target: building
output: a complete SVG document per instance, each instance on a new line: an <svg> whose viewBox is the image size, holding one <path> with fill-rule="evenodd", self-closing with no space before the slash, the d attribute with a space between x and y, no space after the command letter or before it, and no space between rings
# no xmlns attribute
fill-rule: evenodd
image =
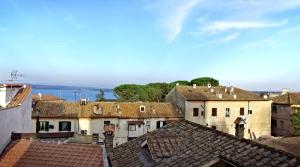
<svg viewBox="0 0 300 167"><path fill-rule="evenodd" d="M13 132L31 132L31 117L32 105L31 88L29 85L9 84L2 84L0 87L0 144L0 154L6 146L10 141L12 131Z"/></svg>
<svg viewBox="0 0 300 167"><path fill-rule="evenodd" d="M160 129L153 131L112 149L109 159L112 167L136 167L140 166L173 167L233 167L250 166L267 167L271 166L278 167L298 167L300 164L300 160L293 155L284 151L275 149L265 145L260 144L252 140L241 139L229 134L188 121L184 120L183 121L171 123Z"/></svg>
<svg viewBox="0 0 300 167"><path fill-rule="evenodd" d="M255 139L263 135L271 135L271 101L265 99L254 93L234 87L226 87L220 86L216 87L206 86L198 86L194 85L192 86L177 86L170 91L166 98L167 101L173 103L174 106L178 107L180 111L184 114L185 119L193 122L219 130L231 134L250 139Z"/></svg>
<svg viewBox="0 0 300 167"><path fill-rule="evenodd" d="M39 132L47 133L48 132L60 132L69 131L85 135L90 135L99 136L100 140L104 140L106 134L111 135L113 139L113 146L118 145L142 135L148 132L164 126L167 122L183 119L183 116L173 108L172 104L168 103L154 103L132 102L88 102L84 101L78 102L52 102L38 101L34 108L32 116L32 126L35 132L38 126Z"/></svg>
<svg viewBox="0 0 300 167"><path fill-rule="evenodd" d="M48 133L46 134L42 134L43 138L37 138L37 134L13 134L13 139L0 157L0 166L3 167L29 167L52 166L65 166L63 167L72 166L79 166L83 167L87 166L96 167L109 167L106 154L105 149L102 144L85 144L73 142L71 143L67 141L69 140L64 138L70 135L68 134L58 133L54 134ZM56 138L52 138L54 135Z"/></svg>
<svg viewBox="0 0 300 167"><path fill-rule="evenodd" d="M298 110L300 110L300 93L286 93L286 94L273 98L272 111L272 118L271 122L272 130L272 135L277 136L293 136L293 128L291 120L292 118L293 113L294 113Z"/></svg>

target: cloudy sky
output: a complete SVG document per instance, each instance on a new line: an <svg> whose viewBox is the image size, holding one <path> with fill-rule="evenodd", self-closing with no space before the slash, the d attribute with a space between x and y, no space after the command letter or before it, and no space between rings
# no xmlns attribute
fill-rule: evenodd
<svg viewBox="0 0 300 167"><path fill-rule="evenodd" d="M64 0L0 0L0 82L4 82L10 78L10 72L16 69L25 76L20 81L33 83L105 87L110 88L122 83L168 82L175 80L189 80L196 77L209 76L219 79L222 85L232 85L251 90L279 90L286 87L300 92L300 0L127 0L93 0L72 1Z"/></svg>

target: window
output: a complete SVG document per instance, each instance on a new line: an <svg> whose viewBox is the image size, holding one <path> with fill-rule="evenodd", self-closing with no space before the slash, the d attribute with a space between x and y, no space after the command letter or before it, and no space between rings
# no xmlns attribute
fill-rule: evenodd
<svg viewBox="0 0 300 167"><path fill-rule="evenodd" d="M164 126L165 124L166 126L166 121L157 121L156 126L157 129L159 129L159 128Z"/></svg>
<svg viewBox="0 0 300 167"><path fill-rule="evenodd" d="M104 121L104 125L110 125L110 121Z"/></svg>
<svg viewBox="0 0 300 167"><path fill-rule="evenodd" d="M71 131L71 122L67 121L61 121L63 122L59 122L59 131Z"/></svg>
<svg viewBox="0 0 300 167"><path fill-rule="evenodd" d="M244 114L244 108L240 108L240 115L243 116Z"/></svg>
<svg viewBox="0 0 300 167"><path fill-rule="evenodd" d="M216 130L216 126L211 126L212 129Z"/></svg>
<svg viewBox="0 0 300 167"><path fill-rule="evenodd" d="M47 121L40 121L40 130L43 131L49 131L49 122Z"/></svg>
<svg viewBox="0 0 300 167"><path fill-rule="evenodd" d="M273 119L271 121L271 127L276 128L277 126L277 121Z"/></svg>
<svg viewBox="0 0 300 167"><path fill-rule="evenodd" d="M226 108L226 112L225 116L228 117L230 116L230 108Z"/></svg>
<svg viewBox="0 0 300 167"><path fill-rule="evenodd" d="M199 108L193 108L193 115L194 117L198 117L199 115Z"/></svg>
<svg viewBox="0 0 300 167"><path fill-rule="evenodd" d="M205 117L203 116L205 116L205 112L203 111L201 111L201 116Z"/></svg>
<svg viewBox="0 0 300 167"><path fill-rule="evenodd" d="M252 110L248 110L248 114L252 114Z"/></svg>
<svg viewBox="0 0 300 167"><path fill-rule="evenodd" d="M212 116L217 116L217 108L212 108Z"/></svg>
<svg viewBox="0 0 300 167"><path fill-rule="evenodd" d="M146 129L149 130L150 130L150 121L146 121Z"/></svg>
<svg viewBox="0 0 300 167"><path fill-rule="evenodd" d="M144 112L145 110L145 106L140 106L140 112Z"/></svg>
<svg viewBox="0 0 300 167"><path fill-rule="evenodd" d="M272 106L272 112L277 113L277 107L276 106Z"/></svg>
<svg viewBox="0 0 300 167"><path fill-rule="evenodd" d="M128 131L136 131L136 125L128 125Z"/></svg>
<svg viewBox="0 0 300 167"><path fill-rule="evenodd" d="M141 125L138 125L138 128L141 128Z"/></svg>

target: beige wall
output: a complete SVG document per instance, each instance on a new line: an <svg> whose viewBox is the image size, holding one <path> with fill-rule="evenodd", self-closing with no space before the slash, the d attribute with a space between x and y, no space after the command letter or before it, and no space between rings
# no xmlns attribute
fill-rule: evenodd
<svg viewBox="0 0 300 167"><path fill-rule="evenodd" d="M276 136L284 136L289 137L287 136L292 136L293 132L293 129L291 121L291 115L293 114L292 107L291 109L290 105L285 105L273 104L273 107L276 107L276 112L272 111L272 119L276 121L277 122L277 126L276 127L272 127L272 134Z"/></svg>
<svg viewBox="0 0 300 167"><path fill-rule="evenodd" d="M54 129L49 129L49 131L47 132L59 132L59 128L58 130L60 120L61 121L71 121L71 131L76 133L80 133L82 129L83 130L87 130L87 134L91 136L94 132L95 133L99 134L100 139L104 140L104 121L110 121L111 124L115 124L116 126L115 134L114 139L114 146L119 145L127 141L129 132L128 131L128 121L136 121L139 119L128 119L106 118L102 118L92 119L88 118L72 119L51 119L41 118L40 121L49 121L49 125L54 125ZM148 132L147 131L146 125L147 121L150 121L150 127L149 131L155 130L156 128L156 122L159 121L164 121L167 119L163 118L151 118L147 119L140 119L138 120L143 120L145 124L141 126L141 131L135 132L133 132L136 137L140 136ZM32 119L32 131L35 131L36 125L36 119ZM43 132L47 133L46 131L40 131Z"/></svg>
<svg viewBox="0 0 300 167"><path fill-rule="evenodd" d="M245 101L207 101L205 102L201 101L195 102L197 101L190 102L189 100L186 104L186 110L185 119L202 125L211 127L212 126L216 126L217 130L219 130L230 134L235 135L235 126L234 122L236 118L240 116L240 108L244 108L244 116L241 117L246 118L246 122L244 136L246 138L253 138L253 133L257 139L261 135L271 135L271 102L269 101L249 101L251 102ZM193 108L199 107L199 117L193 117ZM217 117L212 116L212 108L217 108ZM226 108L230 108L230 116L228 117L225 116ZM201 116L202 106L205 106L205 117ZM252 114L248 114L248 110L252 110Z"/></svg>

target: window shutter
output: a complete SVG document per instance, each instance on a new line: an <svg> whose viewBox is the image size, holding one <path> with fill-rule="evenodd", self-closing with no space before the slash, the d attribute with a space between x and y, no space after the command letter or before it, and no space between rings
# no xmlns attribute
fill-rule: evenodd
<svg viewBox="0 0 300 167"><path fill-rule="evenodd" d="M45 122L45 131L49 131L49 122L47 122L49 121Z"/></svg>

